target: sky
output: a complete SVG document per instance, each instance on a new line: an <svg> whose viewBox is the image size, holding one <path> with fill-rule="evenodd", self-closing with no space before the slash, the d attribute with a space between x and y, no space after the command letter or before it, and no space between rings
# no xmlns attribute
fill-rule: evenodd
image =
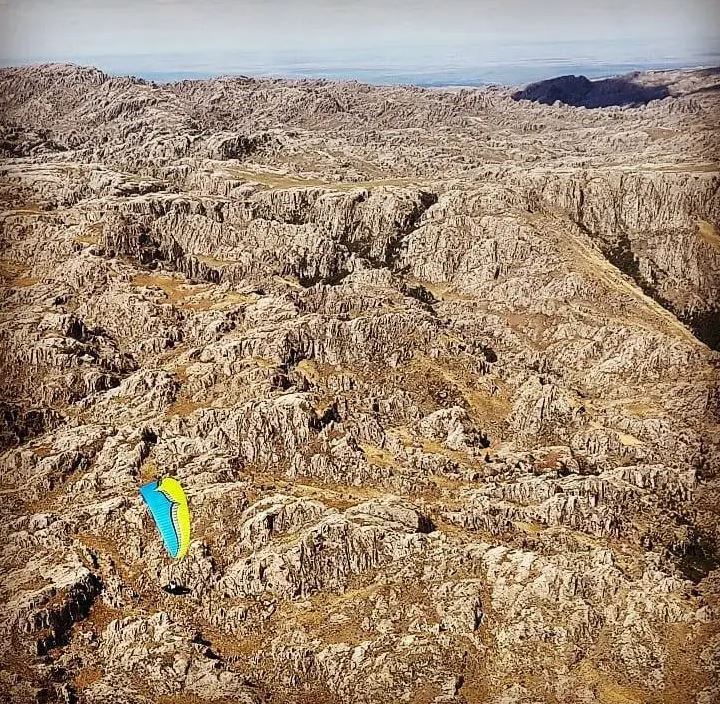
<svg viewBox="0 0 720 704"><path fill-rule="evenodd" d="M126 64L170 67L172 62L189 64L187 57L205 55L205 64L222 66L226 52L236 52L262 63L280 65L290 57L309 57L315 62L372 61L403 65L460 60L490 61L501 56L530 60L539 54L583 53L583 47L604 47L608 60L627 59L633 51L690 56L720 49L720 2L714 0L364 0L353 2L347 0L0 0L0 57L5 64L43 60L83 62L83 58L116 57L144 57ZM533 46L532 52L522 47Z"/></svg>

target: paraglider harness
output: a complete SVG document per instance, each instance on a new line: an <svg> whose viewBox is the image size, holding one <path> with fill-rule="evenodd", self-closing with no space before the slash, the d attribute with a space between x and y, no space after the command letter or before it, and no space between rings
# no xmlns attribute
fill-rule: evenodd
<svg viewBox="0 0 720 704"><path fill-rule="evenodd" d="M166 585L161 588L168 593L177 596L183 596L188 594L192 591L185 586L172 581Z"/></svg>

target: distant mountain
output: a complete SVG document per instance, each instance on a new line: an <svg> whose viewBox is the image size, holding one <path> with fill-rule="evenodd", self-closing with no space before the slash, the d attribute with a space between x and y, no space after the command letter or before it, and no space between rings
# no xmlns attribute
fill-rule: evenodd
<svg viewBox="0 0 720 704"><path fill-rule="evenodd" d="M686 95L697 90L717 90L720 79L720 69L714 68L693 72L689 81L689 73L680 71L668 71L643 73L637 72L607 79L591 80L584 76L567 75L532 83L512 96L517 100L528 100L550 105L558 101L569 105L596 108L614 106L641 105L673 95ZM711 80L710 85L704 83L699 88L694 81L702 76ZM717 80L715 84L711 83L714 76Z"/></svg>

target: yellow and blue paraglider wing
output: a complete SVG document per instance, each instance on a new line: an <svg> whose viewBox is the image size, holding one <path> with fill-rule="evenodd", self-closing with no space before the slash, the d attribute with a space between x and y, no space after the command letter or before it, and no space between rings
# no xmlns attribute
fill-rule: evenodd
<svg viewBox="0 0 720 704"><path fill-rule="evenodd" d="M140 492L152 515L168 552L173 558L182 559L188 551L190 540L190 514L185 494L179 482L172 478L165 478L158 482L151 482L141 487Z"/></svg>
<svg viewBox="0 0 720 704"><path fill-rule="evenodd" d="M172 520L179 543L177 559L184 557L188 550L190 542L190 513L185 494L180 484L177 480L168 477L163 479L158 486L159 491L163 493L172 503Z"/></svg>

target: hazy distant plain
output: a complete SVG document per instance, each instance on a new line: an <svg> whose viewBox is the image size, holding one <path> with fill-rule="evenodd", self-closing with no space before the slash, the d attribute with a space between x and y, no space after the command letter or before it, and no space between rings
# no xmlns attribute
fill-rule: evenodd
<svg viewBox="0 0 720 704"><path fill-rule="evenodd" d="M61 58L77 63L96 66L114 75L133 75L158 82L208 78L220 75L237 75L354 80L374 84L412 84L429 87L460 85L472 86L494 84L519 85L563 74L581 74L594 78L620 74L635 70L665 69L717 65L720 61L720 51L704 50L700 51L676 50L661 42L647 42L629 46L625 43L602 41L586 42L568 41L511 44L498 42L479 45L408 47L384 47L381 51L336 50L329 52L301 52L272 49L267 50L188 53L107 55L79 55ZM61 59L54 56L38 56L26 59L22 64ZM19 63L4 58L4 65Z"/></svg>

